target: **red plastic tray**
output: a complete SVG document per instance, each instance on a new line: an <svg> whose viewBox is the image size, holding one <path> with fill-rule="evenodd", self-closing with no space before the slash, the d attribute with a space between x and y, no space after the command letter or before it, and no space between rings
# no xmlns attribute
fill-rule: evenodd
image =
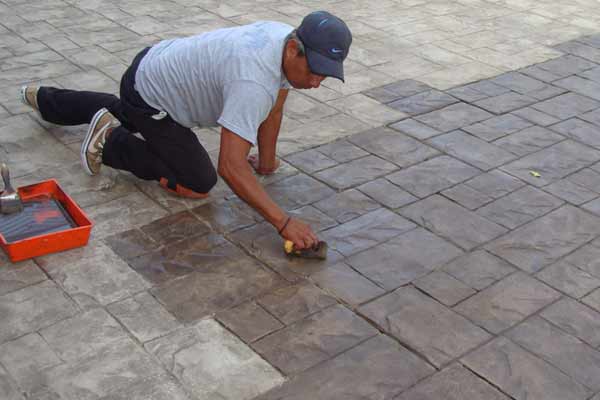
<svg viewBox="0 0 600 400"><path fill-rule="evenodd" d="M59 202L70 215L77 226L73 228L60 231L31 237L21 240L7 243L2 234L0 234L0 245L4 250L12 262L20 261L47 254L66 250L86 245L89 239L93 223L75 202L75 201L64 192L55 179L45 181L17 189L23 201L25 200L43 195L50 196Z"/></svg>

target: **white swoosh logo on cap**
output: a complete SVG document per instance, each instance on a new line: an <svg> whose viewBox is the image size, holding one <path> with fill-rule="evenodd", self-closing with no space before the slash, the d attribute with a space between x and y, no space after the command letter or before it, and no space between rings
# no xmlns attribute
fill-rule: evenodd
<svg viewBox="0 0 600 400"><path fill-rule="evenodd" d="M334 53L342 53L343 51L343 50L335 48L333 48L330 50Z"/></svg>

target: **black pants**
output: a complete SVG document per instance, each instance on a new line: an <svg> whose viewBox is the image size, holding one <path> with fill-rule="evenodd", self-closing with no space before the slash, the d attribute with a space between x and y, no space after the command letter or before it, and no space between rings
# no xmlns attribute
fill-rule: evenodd
<svg viewBox="0 0 600 400"><path fill-rule="evenodd" d="M97 111L105 107L121 122L121 126L113 130L106 142L103 151L103 163L114 168L129 171L141 179L156 180L173 191L182 193L180 189L197 193L206 193L216 184L217 175L208 154L192 131L174 121L168 116L158 120L151 117L160 112L148 105L134 88L136 71L140 62L150 48L146 48L136 56L131 65L123 75L120 86L120 98L110 94L86 91L78 91L46 87L40 87L37 98L40 113L46 121L61 125L70 125L89 124ZM140 139L131 132L139 132L145 140Z"/></svg>

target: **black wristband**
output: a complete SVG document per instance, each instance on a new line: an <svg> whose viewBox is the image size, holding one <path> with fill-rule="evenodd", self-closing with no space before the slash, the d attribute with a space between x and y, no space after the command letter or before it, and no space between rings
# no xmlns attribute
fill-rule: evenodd
<svg viewBox="0 0 600 400"><path fill-rule="evenodd" d="M289 215L286 221L282 227L278 231L279 235L281 235L284 230L287 226L291 219L291 218Z"/></svg>

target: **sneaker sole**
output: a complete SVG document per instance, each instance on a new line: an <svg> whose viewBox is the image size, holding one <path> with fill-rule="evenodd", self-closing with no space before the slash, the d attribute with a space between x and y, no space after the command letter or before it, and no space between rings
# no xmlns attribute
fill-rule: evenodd
<svg viewBox="0 0 600 400"><path fill-rule="evenodd" d="M94 129L98 123L101 117L105 115L108 111L107 109L103 108L96 113L93 118L89 126L81 147L80 154L82 164L86 173L92 176L96 175L91 169L88 163L87 156L87 149L90 143L93 136Z"/></svg>
<svg viewBox="0 0 600 400"><path fill-rule="evenodd" d="M21 98L21 100L23 104L31 107L31 106L28 101L26 95L27 86L21 86L20 92Z"/></svg>

